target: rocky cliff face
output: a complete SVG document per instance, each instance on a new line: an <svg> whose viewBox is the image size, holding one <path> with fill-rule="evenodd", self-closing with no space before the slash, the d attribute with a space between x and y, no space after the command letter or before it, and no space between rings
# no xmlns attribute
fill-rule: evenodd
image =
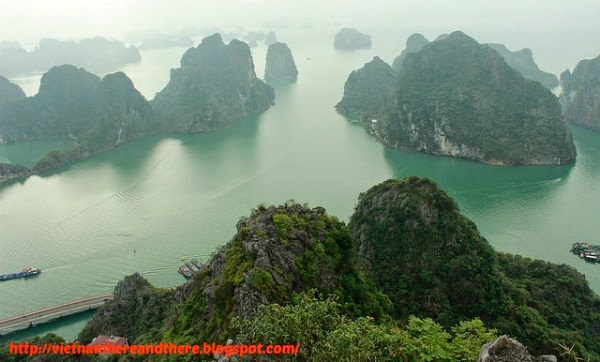
<svg viewBox="0 0 600 362"><path fill-rule="evenodd" d="M429 43L429 40L420 33L411 34L407 39L405 48L399 56L395 58L392 64L392 68L397 71L401 68L401 64L404 59L408 54L413 53L420 51L423 47Z"/></svg>
<svg viewBox="0 0 600 362"><path fill-rule="evenodd" d="M394 90L397 85L397 75L391 67L378 57L374 57L373 60L368 63L362 68L351 73L346 82L344 88L344 95L342 99L336 106L337 111L345 116L359 120L369 124L375 119L384 114L389 106L393 101Z"/></svg>
<svg viewBox="0 0 600 362"><path fill-rule="evenodd" d="M567 70L561 74L561 85L562 91L560 97L565 117L569 122L594 130L600 131L600 56L593 59L583 60L578 63L572 74Z"/></svg>
<svg viewBox="0 0 600 362"><path fill-rule="evenodd" d="M346 50L367 49L371 48L372 44L371 40L371 36L361 33L357 30L353 28L343 28L335 35L334 44L334 49Z"/></svg>
<svg viewBox="0 0 600 362"><path fill-rule="evenodd" d="M269 82L292 82L296 81L298 73L290 48L284 43L277 42L270 45L268 48L266 59L265 74L264 79Z"/></svg>
<svg viewBox="0 0 600 362"><path fill-rule="evenodd" d="M556 88L559 84L557 77L553 74L540 70L534 60L532 50L525 48L519 51L510 51L505 45L501 44L488 43L486 45L497 51L505 60L508 64L515 69L526 78L540 83L550 89Z"/></svg>
<svg viewBox="0 0 600 362"><path fill-rule="evenodd" d="M250 49L247 44L235 39L226 45L218 33L206 38L195 48L191 48L182 56L180 68L171 70L171 79L167 86L157 94L152 103L153 109L169 122L167 128L180 133L194 133L215 130L231 126L236 120L258 114L273 104L274 92L272 88L256 77Z"/></svg>
<svg viewBox="0 0 600 362"><path fill-rule="evenodd" d="M17 85L11 82L6 78L0 75L0 111L5 104L14 102L26 98L26 96L22 89Z"/></svg>
<svg viewBox="0 0 600 362"><path fill-rule="evenodd" d="M447 37L428 44L421 51L408 54L402 63L392 101L372 131L377 137L390 146L404 149L471 159L483 162L505 165L540 165L565 164L573 162L576 154L570 130L560 114L560 106L556 97L539 83L526 80L510 67L496 51L475 41L461 32L455 32Z"/></svg>
<svg viewBox="0 0 600 362"><path fill-rule="evenodd" d="M176 297L179 292L174 289L161 289L152 287L148 281L136 273L125 278L117 284L114 290L114 298L104 304L80 334L79 339L88 343L94 338L101 334L109 335L126 336L130 339L130 343L139 335L155 336L160 334L159 328L167 317L176 301Z"/></svg>
<svg viewBox="0 0 600 362"><path fill-rule="evenodd" d="M517 341L504 335L492 342L484 345L477 361L478 362L556 362L557 360L556 356L550 355L544 355L539 357L535 357L530 354L525 346Z"/></svg>

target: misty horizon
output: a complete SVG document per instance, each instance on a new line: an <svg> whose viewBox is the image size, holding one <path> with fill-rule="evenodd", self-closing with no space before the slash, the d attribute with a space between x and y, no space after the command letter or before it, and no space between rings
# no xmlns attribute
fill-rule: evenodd
<svg viewBox="0 0 600 362"><path fill-rule="evenodd" d="M325 4L313 0L300 2L267 0L263 1L233 0L222 2L211 1L202 3L186 0L170 3L165 1L147 2L139 0L75 1L46 2L34 0L4 1L0 4L0 40L17 42L30 51L43 38L55 38L61 40L77 40L97 36L123 40L136 34L173 34L192 28L208 30L217 28L231 32L265 31L274 30L278 33L287 34L315 32L330 42L335 31L343 27L353 27L373 36L374 50L383 37L397 38L390 52L399 54L407 37L413 33L421 33L431 40L441 34L461 30L481 43L502 43L515 52L523 48L531 48L539 68L558 75L567 68L572 70L579 60L597 57L600 52L600 45L596 45L595 36L600 33L600 25L597 21L600 10L600 3L585 1L566 3L554 0L541 3L532 1L480 3L472 0L453 3L437 0L424 3L415 1L399 2L384 0L366 3L349 3L336 0Z"/></svg>

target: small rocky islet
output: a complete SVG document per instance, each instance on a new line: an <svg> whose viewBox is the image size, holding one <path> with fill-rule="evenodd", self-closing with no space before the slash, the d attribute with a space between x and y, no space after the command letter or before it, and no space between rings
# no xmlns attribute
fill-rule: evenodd
<svg viewBox="0 0 600 362"><path fill-rule="evenodd" d="M267 51L264 78L266 82L294 82L297 80L298 72L291 50L286 43L278 42L270 44Z"/></svg>

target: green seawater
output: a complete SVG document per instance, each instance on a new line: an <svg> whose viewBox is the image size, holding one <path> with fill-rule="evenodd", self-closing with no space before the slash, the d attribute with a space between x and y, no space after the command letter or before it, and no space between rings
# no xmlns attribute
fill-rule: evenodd
<svg viewBox="0 0 600 362"><path fill-rule="evenodd" d="M181 257L206 260L235 234L235 223L259 204L281 204L290 199L313 206L322 205L333 215L348 221L360 192L387 179L418 175L432 178L457 201L463 212L476 223L479 229L495 249L574 266L585 275L594 291L600 291L600 265L587 264L568 251L572 243L580 239L600 243L600 134L573 127L578 153L575 165L556 167L500 167L462 160L394 150L381 145L361 127L350 123L335 112L333 107L341 98L347 75L378 54L390 62L403 46L401 41L396 48L379 46L369 51L336 52L328 40L305 35L300 42L289 42L299 70L298 83L276 87L276 105L257 117L243 120L230 129L199 135L151 137L135 141L48 175L33 176L26 180L0 185L0 273L15 271L27 266L40 267L44 271L37 277L0 283L0 319L5 317L87 296L110 292L124 276L137 272L158 286L171 286L185 282L177 272ZM145 52L139 68L129 67L133 82L149 99L168 82L168 68L176 66L184 48ZM73 339L82 323L65 321L49 328ZM257 73L262 76L266 47L253 48ZM11 159L20 145L4 145L0 150L0 160ZM40 148L36 151L40 158L47 150ZM159 64L165 64L160 74L156 74Z"/></svg>

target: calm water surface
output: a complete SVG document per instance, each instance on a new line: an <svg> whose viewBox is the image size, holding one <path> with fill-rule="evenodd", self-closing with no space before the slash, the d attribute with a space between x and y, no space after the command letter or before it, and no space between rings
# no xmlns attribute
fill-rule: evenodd
<svg viewBox="0 0 600 362"><path fill-rule="evenodd" d="M42 268L44 272L38 277L0 283L0 318L90 295L108 292L126 275L137 272L158 286L178 285L184 281L176 271L181 257L205 259L234 235L237 220L259 204L279 204L291 199L314 206L322 205L332 214L347 220L351 214L359 193L386 179L418 175L432 178L454 198L467 216L474 220L481 232L496 249L574 266L586 276L594 290L600 291L600 266L583 263L568 250L574 240L600 241L600 134L577 128L573 129L578 151L577 164L563 167L499 167L461 160L393 150L381 145L360 127L349 123L332 108L341 98L346 75L378 54L390 62L402 47L376 47L372 50L352 52L335 52L329 43L333 32L326 42L316 38L313 46L308 35L298 42L279 36L282 41L289 41L299 69L299 80L295 84L276 87L276 105L260 116L242 121L230 129L207 134L157 137L142 139L76 164L58 172L0 186L0 272L11 272L30 265ZM184 49L174 48L142 53L143 62L124 69L148 99L168 82L168 68L177 66ZM63 147L65 143L36 142L20 145L5 145L0 148L0 160L32 164L50 148ZM83 320L77 319L48 327L72 339ZM258 75L262 77L266 48L260 47L253 50Z"/></svg>

